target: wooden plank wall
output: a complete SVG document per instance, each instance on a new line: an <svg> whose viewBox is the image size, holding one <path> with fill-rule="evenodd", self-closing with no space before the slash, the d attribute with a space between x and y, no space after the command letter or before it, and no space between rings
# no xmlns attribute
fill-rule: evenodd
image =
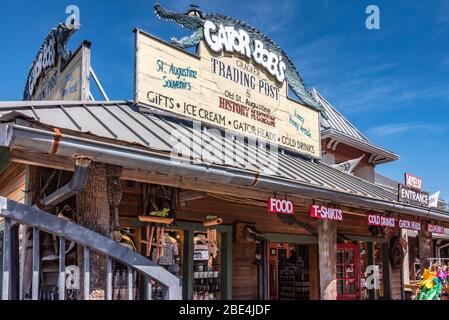
<svg viewBox="0 0 449 320"><path fill-rule="evenodd" d="M25 192L26 173L26 169L25 165L17 163L11 163L0 175L0 195L14 201L21 203L25 202Z"/></svg>
<svg viewBox="0 0 449 320"><path fill-rule="evenodd" d="M402 293L403 291L401 274L401 270L392 270L390 267L390 271L391 287L391 299L394 300L402 300Z"/></svg>

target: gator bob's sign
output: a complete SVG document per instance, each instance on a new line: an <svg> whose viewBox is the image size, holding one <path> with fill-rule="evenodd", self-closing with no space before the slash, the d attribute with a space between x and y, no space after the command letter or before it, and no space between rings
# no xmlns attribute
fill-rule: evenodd
<svg viewBox="0 0 449 320"><path fill-rule="evenodd" d="M286 77L286 62L283 57L273 52L268 45L260 41L252 39L246 31L228 26L218 25L211 21L201 22L199 33L202 38L197 44L196 55L180 49L189 45L171 45L140 30L136 30L136 84L135 101L211 125L230 130L238 134L251 137L264 142L278 145L313 158L320 158L319 111L315 108L298 103L288 97L288 85ZM188 37L184 41L196 40Z"/></svg>
<svg viewBox="0 0 449 320"><path fill-rule="evenodd" d="M59 24L56 28L52 29L44 42L35 59L29 72L23 96L23 100L30 101L43 101L58 100L71 101L88 100L90 91L89 86L90 64L90 43L85 42L73 53L67 49L68 42L75 30L67 28L64 24Z"/></svg>

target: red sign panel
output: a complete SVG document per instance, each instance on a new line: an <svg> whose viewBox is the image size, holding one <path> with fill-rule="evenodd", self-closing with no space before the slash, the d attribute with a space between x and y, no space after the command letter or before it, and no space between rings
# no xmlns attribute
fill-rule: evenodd
<svg viewBox="0 0 449 320"><path fill-rule="evenodd" d="M422 178L415 176L409 173L405 173L405 185L410 188L416 189L417 190L422 191Z"/></svg>
<svg viewBox="0 0 449 320"><path fill-rule="evenodd" d="M268 201L268 211L271 213L284 214L288 214L292 215L295 213L293 204L291 201L278 199L274 198L270 198Z"/></svg>
<svg viewBox="0 0 449 320"><path fill-rule="evenodd" d="M400 219L399 222L399 228L403 229L407 229L411 230L420 231L421 229L421 223L414 221L406 220L404 219Z"/></svg>
<svg viewBox="0 0 449 320"><path fill-rule="evenodd" d="M379 215L371 214L369 215L368 216L368 225L372 226L387 227L394 228L396 227L396 223L395 218L391 217L387 217Z"/></svg>
<svg viewBox="0 0 449 320"><path fill-rule="evenodd" d="M428 224L428 231L435 234L439 234L443 235L445 234L444 229L444 227L436 225Z"/></svg>
<svg viewBox="0 0 449 320"><path fill-rule="evenodd" d="M324 206L316 205L312 205L310 208L310 216L314 218L322 219L326 219L339 221L343 221L343 212L341 209L331 208Z"/></svg>

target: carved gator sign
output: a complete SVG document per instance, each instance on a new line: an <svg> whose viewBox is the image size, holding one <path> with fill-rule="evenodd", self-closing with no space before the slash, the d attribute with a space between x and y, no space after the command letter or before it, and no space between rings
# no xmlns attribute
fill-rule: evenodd
<svg viewBox="0 0 449 320"><path fill-rule="evenodd" d="M161 18L172 20L195 31L193 36L178 40L173 38L171 45L141 30L136 30L136 54L135 103L161 109L173 114L222 129L230 136L237 133L242 137L251 137L250 143L257 141L259 146L268 145L272 153L279 146L316 159L321 157L320 128L320 107L304 87L299 76L290 60L273 42L247 25L236 20L219 15L204 15L194 8L183 14L171 13L157 5L155 10ZM288 95L288 87L294 87L302 102L292 100ZM193 54L183 49L196 45L196 53ZM178 133L186 140L182 143L190 143L183 133Z"/></svg>
<svg viewBox="0 0 449 320"><path fill-rule="evenodd" d="M89 99L90 91L90 56L91 58L90 42L84 41L78 49L73 53L67 49L67 45L70 38L76 30L67 27L62 23L52 30L44 41L30 69L23 96L23 100L28 101L84 101Z"/></svg>
<svg viewBox="0 0 449 320"><path fill-rule="evenodd" d="M158 4L155 7L155 11L158 16L163 19L175 22L182 27L193 31L194 33L189 37L185 37L181 39L172 38L172 45L182 49L193 47L197 46L204 39L212 51L219 53L224 50L231 53L237 53L252 58L258 65L262 65L271 75L275 76L278 81L282 82L286 79L290 87L295 94L303 103L323 112L322 106L317 102L306 88L302 79L293 63L282 49L267 36L253 27L243 22L221 14L211 13L206 14L200 11L198 7L193 6L184 13L177 13L168 11Z"/></svg>

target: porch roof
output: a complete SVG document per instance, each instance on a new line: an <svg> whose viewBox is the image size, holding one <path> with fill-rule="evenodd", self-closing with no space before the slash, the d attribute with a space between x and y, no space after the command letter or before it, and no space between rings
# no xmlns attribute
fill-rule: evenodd
<svg viewBox="0 0 449 320"><path fill-rule="evenodd" d="M274 162L270 154L260 151L254 144L244 143L234 137L222 137L219 130L208 131L207 140L200 144L201 137L192 122L187 119L181 119L142 105L136 105L128 101L110 101L106 102L0 102L0 122L12 123L16 126L40 128L52 132L55 127L72 136L82 136L87 139L106 141L112 144L126 145L128 149L147 150L160 157L169 158L174 147L180 143L179 136L192 137L190 160L194 161L196 166L214 167L218 170L232 171L236 169L243 174L252 174L256 177L266 176L265 168ZM346 174L318 161L314 161L280 148L278 154L277 165L269 176L270 182L277 178L280 182L285 181L291 185L300 185L310 189L316 189L333 192L339 197L347 195L393 204L399 207L404 205L397 202L397 194L356 177ZM234 157L240 159L248 158L248 162L235 162L231 165L223 160L231 149L235 152ZM410 206L423 211L423 216L429 213L429 209ZM7 143L0 138L0 143L7 147ZM172 138L174 132L178 132L176 139ZM206 150L208 157L203 156ZM32 149L33 145L26 147Z"/></svg>

